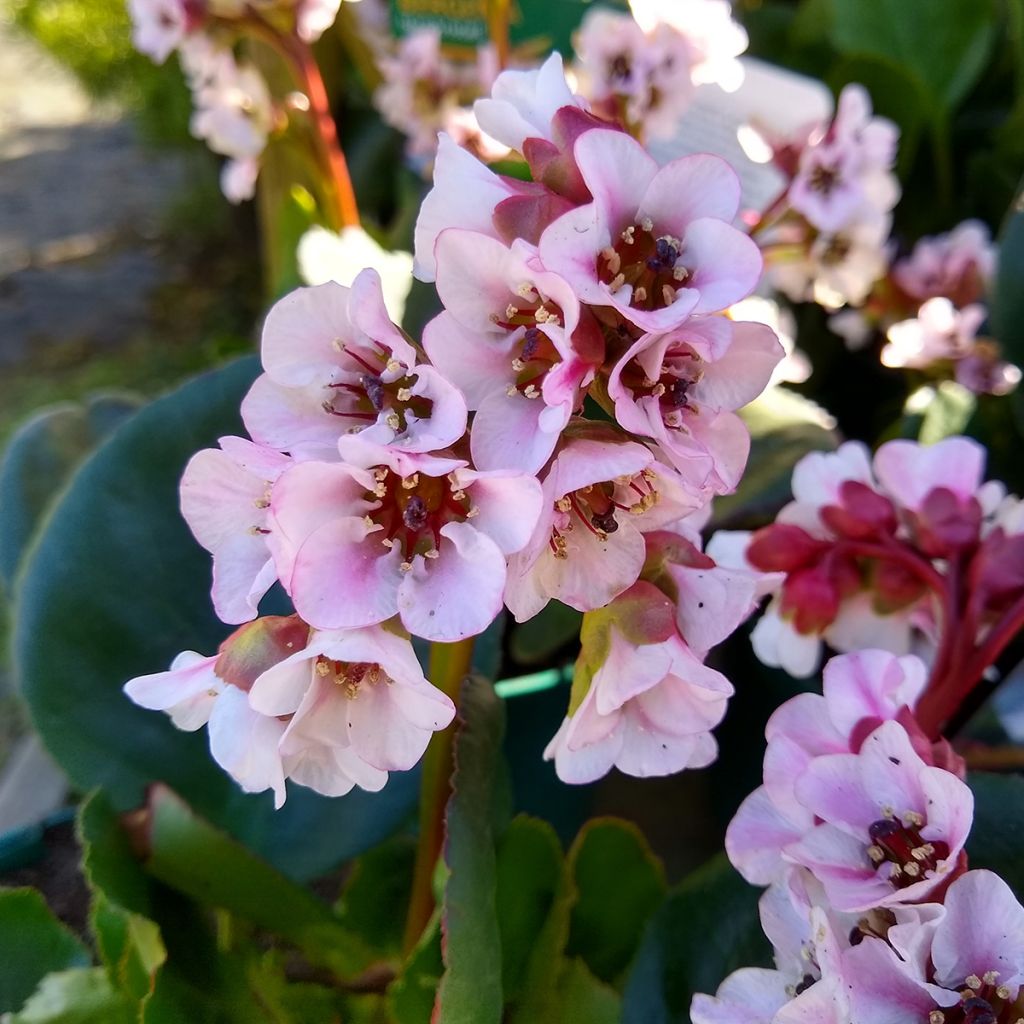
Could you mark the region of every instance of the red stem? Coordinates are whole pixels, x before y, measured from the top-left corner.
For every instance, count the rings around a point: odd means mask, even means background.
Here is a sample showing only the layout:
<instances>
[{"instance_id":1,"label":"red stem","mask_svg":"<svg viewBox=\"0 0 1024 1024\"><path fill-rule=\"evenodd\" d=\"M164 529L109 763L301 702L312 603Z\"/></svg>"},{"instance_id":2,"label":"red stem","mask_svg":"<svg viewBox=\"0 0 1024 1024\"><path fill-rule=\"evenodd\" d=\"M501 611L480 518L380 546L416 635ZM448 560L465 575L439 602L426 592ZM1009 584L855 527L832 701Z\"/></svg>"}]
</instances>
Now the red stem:
<instances>
[{"instance_id":1,"label":"red stem","mask_svg":"<svg viewBox=\"0 0 1024 1024\"><path fill-rule=\"evenodd\" d=\"M844 540L835 545L842 553L848 553L856 556L896 562L924 583L940 597L946 594L947 582L929 561L919 557L905 547L896 542L880 543L866 541Z\"/></svg>"}]
</instances>

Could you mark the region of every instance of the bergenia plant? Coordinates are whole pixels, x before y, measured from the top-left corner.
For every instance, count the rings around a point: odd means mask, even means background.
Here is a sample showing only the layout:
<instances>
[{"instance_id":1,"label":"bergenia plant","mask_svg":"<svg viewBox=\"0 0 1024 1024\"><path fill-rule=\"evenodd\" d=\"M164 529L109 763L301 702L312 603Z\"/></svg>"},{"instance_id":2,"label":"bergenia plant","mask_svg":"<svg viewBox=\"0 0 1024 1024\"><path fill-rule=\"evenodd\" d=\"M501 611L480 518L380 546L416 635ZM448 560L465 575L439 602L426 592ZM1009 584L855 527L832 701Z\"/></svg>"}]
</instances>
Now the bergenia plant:
<instances>
[{"instance_id":1,"label":"bergenia plant","mask_svg":"<svg viewBox=\"0 0 1024 1024\"><path fill-rule=\"evenodd\" d=\"M138 1021L362 1021L368 1024L640 1024L1024 1024L1024 879L1021 875L1019 641L1024 628L1024 503L1011 492L1019 449L991 440L1016 421L1014 347L1001 343L1014 310L988 226L974 219L911 243L900 229L899 129L862 84L843 85L831 113L781 130L751 114L777 190L755 208L751 170L677 138L686 114L740 86L747 36L726 0L638 0L580 11L571 58L524 34L529 5L487 0L477 21L430 18L427 4L324 3L131 0L136 46L159 63L177 51L194 103L191 131L224 159L221 187L233 203L260 193L264 230L289 251L259 330L259 363L241 364L211 402L177 418L152 415L162 445L188 445L175 470L181 520L146 539L149 566L176 562L173 529L207 553L214 633L193 626L207 599L153 622L143 658L126 615L117 705L137 723L131 779L87 805L80 822L101 972ZM979 419L923 411L894 392L847 394L836 418L780 381L820 398L848 366L855 390L870 347L873 371L904 370L919 394L968 395ZM403 172L402 190L361 221L355 194L392 159L353 143L330 103L353 89ZM98 510L166 500L168 490L103 473L103 450L81 472L91 489L77 512L120 559ZM720 845L724 851L673 891L639 827L591 814L624 806L639 822L663 815L657 850L678 874ZM342 898L330 908L263 861L302 881L326 875ZM205 984L240 1001L226 1017L206 1005ZM41 635L59 647L88 601ZM182 759L145 773L168 735ZM162 582L127 562L110 570L138 575L148 600ZM848 344L800 343L814 322ZM352 66L322 75L332 45ZM109 784L103 763L75 780ZM62 555L44 534L35 559ZM120 531L129 539L146 533L142 516ZM234 837L202 822L174 790ZM33 707L44 734L55 711ZM130 424L110 444L136 443ZM837 38L853 15L836 11Z\"/></svg>"}]
</instances>

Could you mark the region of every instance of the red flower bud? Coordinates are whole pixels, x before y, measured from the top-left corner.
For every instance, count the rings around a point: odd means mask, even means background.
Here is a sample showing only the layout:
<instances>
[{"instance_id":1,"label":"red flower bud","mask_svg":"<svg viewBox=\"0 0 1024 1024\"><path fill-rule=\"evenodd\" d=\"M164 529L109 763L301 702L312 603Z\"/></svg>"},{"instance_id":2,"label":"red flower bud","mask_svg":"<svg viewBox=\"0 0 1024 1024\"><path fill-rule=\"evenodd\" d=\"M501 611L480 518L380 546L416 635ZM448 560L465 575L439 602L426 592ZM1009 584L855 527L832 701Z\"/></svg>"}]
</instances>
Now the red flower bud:
<instances>
[{"instance_id":1,"label":"red flower bud","mask_svg":"<svg viewBox=\"0 0 1024 1024\"><path fill-rule=\"evenodd\" d=\"M754 534L746 553L747 560L757 569L764 572L792 572L808 565L817 560L829 547L826 543L816 539L798 526L778 523L761 529Z\"/></svg>"}]
</instances>

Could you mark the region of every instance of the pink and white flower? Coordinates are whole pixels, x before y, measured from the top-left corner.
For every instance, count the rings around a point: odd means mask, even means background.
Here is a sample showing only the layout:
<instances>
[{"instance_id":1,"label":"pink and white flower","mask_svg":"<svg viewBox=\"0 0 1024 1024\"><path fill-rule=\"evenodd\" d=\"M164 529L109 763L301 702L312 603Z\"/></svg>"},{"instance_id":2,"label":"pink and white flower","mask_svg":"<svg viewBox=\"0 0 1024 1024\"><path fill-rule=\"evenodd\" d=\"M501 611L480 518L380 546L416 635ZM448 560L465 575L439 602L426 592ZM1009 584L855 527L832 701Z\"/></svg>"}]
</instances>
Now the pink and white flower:
<instances>
[{"instance_id":1,"label":"pink and white flower","mask_svg":"<svg viewBox=\"0 0 1024 1024\"><path fill-rule=\"evenodd\" d=\"M150 57L156 64L162 64L173 51L178 48L184 39L192 21L185 0L129 0L129 9L132 20L132 42L136 49Z\"/></svg>"},{"instance_id":2,"label":"pink and white flower","mask_svg":"<svg viewBox=\"0 0 1024 1024\"><path fill-rule=\"evenodd\" d=\"M429 324L424 333L424 346L434 366L465 395L470 409L476 410L470 441L474 462L481 469L504 468L535 472L547 461L570 417L576 410L603 357L603 343L597 328L588 321L581 328L579 304L567 282L541 268L534 249L520 240L509 248L495 239L472 232L447 230L439 236L435 250L438 262L437 290L447 310Z\"/></svg>"},{"instance_id":3,"label":"pink and white flower","mask_svg":"<svg viewBox=\"0 0 1024 1024\"><path fill-rule=\"evenodd\" d=\"M910 255L894 263L892 277L909 296L922 302L932 298L945 297L961 309L982 299L995 268L996 249L992 242L988 227L981 221L967 219L947 234L919 239Z\"/></svg>"},{"instance_id":4,"label":"pink and white flower","mask_svg":"<svg viewBox=\"0 0 1024 1024\"><path fill-rule=\"evenodd\" d=\"M278 746L289 777L326 795L342 795L356 786L376 791L385 783L389 771L408 771L420 760L433 733L450 725L456 711L450 699L426 680L409 641L377 625L357 630L313 632L307 645L260 675L249 693L250 706L263 715L288 721Z\"/></svg>"},{"instance_id":5,"label":"pink and white flower","mask_svg":"<svg viewBox=\"0 0 1024 1024\"><path fill-rule=\"evenodd\" d=\"M482 472L469 469L465 461L428 455L403 453L352 436L339 440L342 463L306 462L297 464L279 479L271 498L269 540L279 578L302 616L318 629L340 629L379 623L399 614L407 630L428 640L452 641L481 633L500 611L506 576L506 557L527 544L541 509L541 486L534 478L505 471Z\"/></svg>"},{"instance_id":6,"label":"pink and white flower","mask_svg":"<svg viewBox=\"0 0 1024 1024\"><path fill-rule=\"evenodd\" d=\"M788 869L783 850L813 826L813 818L797 796L796 786L804 770L817 758L829 754L857 752L864 737L883 722L897 719L915 706L926 685L925 665L914 656L897 657L884 650L864 650L831 659L825 666L823 695L803 693L783 703L770 718L765 731L768 744L764 762L764 785L746 798L726 832L726 849L733 864L753 884L769 884L781 879Z\"/></svg>"},{"instance_id":7,"label":"pink and white flower","mask_svg":"<svg viewBox=\"0 0 1024 1024\"><path fill-rule=\"evenodd\" d=\"M665 775L710 764L718 750L710 731L721 721L733 689L726 677L704 665L677 633L672 603L652 585L640 580L604 609L586 614L582 635L583 650L577 663L573 702L569 714L544 752L545 760L554 760L559 778L568 783L587 783L604 776L613 766L627 774L643 777Z\"/></svg>"},{"instance_id":8,"label":"pink and white flower","mask_svg":"<svg viewBox=\"0 0 1024 1024\"><path fill-rule=\"evenodd\" d=\"M242 438L225 437L220 439L220 449L204 449L192 457L185 469L180 486L181 512L196 539L213 557L213 583L211 595L218 617L225 622L235 624L248 621L256 615L259 602L275 580L276 574L266 541L269 532L268 515L271 491L276 480L293 463L289 457Z\"/></svg>"},{"instance_id":9,"label":"pink and white flower","mask_svg":"<svg viewBox=\"0 0 1024 1024\"><path fill-rule=\"evenodd\" d=\"M721 316L689 320L665 334L646 334L632 344L611 371L607 391L614 402L617 421L629 432L654 438L665 455L693 488L722 494L736 488L749 452L749 432L734 412L763 392L784 352L773 332L762 324L735 322Z\"/></svg>"},{"instance_id":10,"label":"pink and white flower","mask_svg":"<svg viewBox=\"0 0 1024 1024\"><path fill-rule=\"evenodd\" d=\"M1024 971L1024 910L1005 881L990 871L971 870L952 882L942 905L930 907L931 917L924 921L907 920L900 912L884 938L870 936L844 954L843 961L848 982L852 1024L873 1024L882 1020L896 1024L918 1024L922 1021L1013 1022L1021 1015L1018 1003Z\"/></svg>"},{"instance_id":11,"label":"pink and white flower","mask_svg":"<svg viewBox=\"0 0 1024 1024\"><path fill-rule=\"evenodd\" d=\"M593 128L580 136L574 146L575 161L594 201L563 214L542 233L539 246L542 265L567 280L583 303L612 308L643 331L667 332L681 325L690 315L721 310L751 293L761 274L761 257L755 243L730 224L738 209L740 194L739 180L726 162L709 155L685 156L661 168L638 142L621 132Z\"/></svg>"},{"instance_id":12,"label":"pink and white flower","mask_svg":"<svg viewBox=\"0 0 1024 1024\"><path fill-rule=\"evenodd\" d=\"M188 650L177 656L168 671L137 677L125 684L124 692L135 704L148 709L166 711L177 728L193 732L207 725L212 758L247 792L273 790L276 808L285 803L285 768L277 748L287 724L276 717L263 715L250 706L247 694L260 673L307 643L308 627L293 616L263 618L242 627L222 644L219 653L209 658Z\"/></svg>"},{"instance_id":13,"label":"pink and white flower","mask_svg":"<svg viewBox=\"0 0 1024 1024\"><path fill-rule=\"evenodd\" d=\"M543 507L528 545L510 559L505 601L517 621L524 622L538 613L552 598L583 612L601 608L637 581L647 555L642 533L677 519L696 508L698 498L685 492L667 469L657 464L650 450L638 443L584 436L570 437L555 457L543 478Z\"/></svg>"},{"instance_id":14,"label":"pink and white flower","mask_svg":"<svg viewBox=\"0 0 1024 1024\"><path fill-rule=\"evenodd\" d=\"M369 269L360 272L350 289L332 282L291 292L272 307L264 324L261 353L265 374L257 379L242 405L243 418L251 436L262 444L298 455L335 458L338 438L356 432L367 440L408 451L427 452L456 442L466 430L466 405L457 389L432 367L418 362L416 350L387 316L379 274Z\"/></svg>"},{"instance_id":15,"label":"pink and white flower","mask_svg":"<svg viewBox=\"0 0 1024 1024\"><path fill-rule=\"evenodd\" d=\"M809 869L822 884L831 903L838 909L853 912L900 903L921 902L955 876L962 863L961 855L973 818L973 795L965 783L949 771L926 764L916 752L905 729L895 721L885 722L867 737L857 753L827 754L813 759L795 781L795 798L814 822L799 839L784 848L786 858Z\"/></svg>"}]
</instances>

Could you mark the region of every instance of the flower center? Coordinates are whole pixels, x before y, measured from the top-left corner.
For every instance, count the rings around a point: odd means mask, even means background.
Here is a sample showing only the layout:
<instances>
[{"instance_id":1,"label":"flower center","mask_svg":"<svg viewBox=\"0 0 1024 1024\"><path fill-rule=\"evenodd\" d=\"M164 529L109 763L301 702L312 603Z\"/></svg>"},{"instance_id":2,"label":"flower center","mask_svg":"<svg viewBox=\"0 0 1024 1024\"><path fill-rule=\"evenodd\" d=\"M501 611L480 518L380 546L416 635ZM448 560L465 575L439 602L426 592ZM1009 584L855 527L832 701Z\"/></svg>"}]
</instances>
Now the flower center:
<instances>
[{"instance_id":1,"label":"flower center","mask_svg":"<svg viewBox=\"0 0 1024 1024\"><path fill-rule=\"evenodd\" d=\"M617 241L600 252L597 259L597 275L614 295L625 285L633 286L629 304L638 310L650 311L666 308L676 301L676 289L685 286L691 272L679 262L683 243L670 235L655 236L653 221L645 217L637 224L632 224L622 231Z\"/></svg>"},{"instance_id":2,"label":"flower center","mask_svg":"<svg viewBox=\"0 0 1024 1024\"><path fill-rule=\"evenodd\" d=\"M954 1007L935 1008L928 1014L928 1024L1020 1024L1024 1017L1021 1005L1023 995L1019 992L1016 999L1010 1001L1011 991L1008 987L999 984L999 972L990 970L982 976L972 975L965 979L960 990L960 1003Z\"/></svg>"},{"instance_id":3,"label":"flower center","mask_svg":"<svg viewBox=\"0 0 1024 1024\"><path fill-rule=\"evenodd\" d=\"M345 694L349 699L355 699L358 695L360 687L365 683L369 685L376 685L383 678L386 682L391 680L383 673L379 664L366 662L348 663L335 660L319 655L315 663L315 672L321 677L331 679L335 684L344 688Z\"/></svg>"},{"instance_id":4,"label":"flower center","mask_svg":"<svg viewBox=\"0 0 1024 1024\"><path fill-rule=\"evenodd\" d=\"M893 816L880 819L870 825L868 831L872 843L867 848L867 856L874 867L886 862L892 864L888 878L895 888L902 889L934 874L943 868L949 855L949 846L942 841L930 842L923 839L919 831L926 823L924 816L914 811L906 811L901 820Z\"/></svg>"},{"instance_id":5,"label":"flower center","mask_svg":"<svg viewBox=\"0 0 1024 1024\"><path fill-rule=\"evenodd\" d=\"M552 553L556 559L568 559L568 543L566 535L572 533L580 525L603 541L620 528L617 514L640 515L655 505L660 496L654 485L655 475L648 469L634 476L590 485L567 494L557 500L554 505L555 514L549 544Z\"/></svg>"},{"instance_id":6,"label":"flower center","mask_svg":"<svg viewBox=\"0 0 1024 1024\"><path fill-rule=\"evenodd\" d=\"M518 394L531 399L540 397L543 381L552 368L562 361L561 354L546 332L545 327L560 327L564 322L562 311L558 305L543 298L531 284L525 282L516 289L516 298L509 303L502 314L492 314L490 320L507 331L516 331L525 328L519 341L513 350L512 368L516 376L507 393L511 396Z\"/></svg>"},{"instance_id":7,"label":"flower center","mask_svg":"<svg viewBox=\"0 0 1024 1024\"><path fill-rule=\"evenodd\" d=\"M694 409L690 402L690 389L699 382L703 374L700 357L687 347L679 347L666 352L659 377L655 380L650 378L637 360L633 360L624 370L621 378L624 386L632 391L635 402L648 397L657 399L660 412L666 427L680 429L684 424L683 412Z\"/></svg>"},{"instance_id":8,"label":"flower center","mask_svg":"<svg viewBox=\"0 0 1024 1024\"><path fill-rule=\"evenodd\" d=\"M413 557L420 555L428 559L438 557L442 529L447 523L465 521L479 514L465 491L458 486L454 473L444 478L418 473L403 477L386 467L378 467L374 470L375 488L365 496L378 506L366 516L367 527L382 527L374 533L386 548L398 547L403 556L402 571L411 570Z\"/></svg>"},{"instance_id":9,"label":"flower center","mask_svg":"<svg viewBox=\"0 0 1024 1024\"><path fill-rule=\"evenodd\" d=\"M838 164L817 163L812 168L808 176L808 186L812 191L821 193L827 198L840 183L840 174Z\"/></svg>"},{"instance_id":10,"label":"flower center","mask_svg":"<svg viewBox=\"0 0 1024 1024\"><path fill-rule=\"evenodd\" d=\"M322 402L323 410L333 416L368 423L376 422L383 413L386 423L399 434L408 429L408 418L410 414L418 420L428 419L434 406L431 400L412 393L419 376L399 363L384 346L375 343L376 348L360 352L336 340L335 347L342 351L363 371L355 382L348 381L327 384L330 397ZM352 433L364 428L359 425L352 425Z\"/></svg>"},{"instance_id":11,"label":"flower center","mask_svg":"<svg viewBox=\"0 0 1024 1024\"><path fill-rule=\"evenodd\" d=\"M848 258L852 250L852 241L844 235L838 234L831 237L820 253L820 260L822 264L832 266L840 264Z\"/></svg>"}]
</instances>

